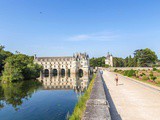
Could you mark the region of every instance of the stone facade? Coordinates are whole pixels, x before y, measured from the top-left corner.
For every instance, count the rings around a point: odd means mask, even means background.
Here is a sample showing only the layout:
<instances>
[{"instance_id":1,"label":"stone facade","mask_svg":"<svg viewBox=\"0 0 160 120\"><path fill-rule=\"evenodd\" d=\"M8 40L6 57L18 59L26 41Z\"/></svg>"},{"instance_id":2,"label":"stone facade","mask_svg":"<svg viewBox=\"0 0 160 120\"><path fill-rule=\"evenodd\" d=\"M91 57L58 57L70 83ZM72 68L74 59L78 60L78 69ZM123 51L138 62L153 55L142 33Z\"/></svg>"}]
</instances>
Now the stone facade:
<instances>
[{"instance_id":1,"label":"stone facade","mask_svg":"<svg viewBox=\"0 0 160 120\"><path fill-rule=\"evenodd\" d=\"M77 53L72 56L64 57L36 57L35 55L34 59L34 62L43 66L43 74L46 71L48 71L49 74L53 74L53 71L56 71L57 73L58 74L62 74L60 73L65 72L65 74L69 73L74 74L79 73L77 72L82 71L84 75L89 73L89 67L90 69L89 62L89 56L85 53Z\"/></svg>"},{"instance_id":2,"label":"stone facade","mask_svg":"<svg viewBox=\"0 0 160 120\"><path fill-rule=\"evenodd\" d=\"M108 53L105 60L105 64L111 66L109 67L113 67L113 56L109 54L109 51Z\"/></svg>"}]
</instances>

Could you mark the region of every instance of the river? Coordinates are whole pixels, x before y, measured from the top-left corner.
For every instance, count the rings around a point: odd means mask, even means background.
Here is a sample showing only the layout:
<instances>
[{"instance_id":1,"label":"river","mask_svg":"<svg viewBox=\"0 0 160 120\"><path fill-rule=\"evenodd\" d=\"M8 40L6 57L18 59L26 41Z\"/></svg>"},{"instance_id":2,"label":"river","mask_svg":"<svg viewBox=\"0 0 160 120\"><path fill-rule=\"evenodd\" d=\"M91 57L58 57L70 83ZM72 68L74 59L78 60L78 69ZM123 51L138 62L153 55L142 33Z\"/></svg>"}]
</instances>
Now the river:
<instances>
[{"instance_id":1,"label":"river","mask_svg":"<svg viewBox=\"0 0 160 120\"><path fill-rule=\"evenodd\" d=\"M57 77L50 76L46 76L48 77L42 76L37 80L31 80L14 83L6 84L0 84L0 119L3 120L65 120L68 115L72 113L76 104L78 100L79 96L81 96L87 87L89 82L89 77L87 76L79 77L75 75L70 75L72 76L55 76Z\"/></svg>"}]
</instances>

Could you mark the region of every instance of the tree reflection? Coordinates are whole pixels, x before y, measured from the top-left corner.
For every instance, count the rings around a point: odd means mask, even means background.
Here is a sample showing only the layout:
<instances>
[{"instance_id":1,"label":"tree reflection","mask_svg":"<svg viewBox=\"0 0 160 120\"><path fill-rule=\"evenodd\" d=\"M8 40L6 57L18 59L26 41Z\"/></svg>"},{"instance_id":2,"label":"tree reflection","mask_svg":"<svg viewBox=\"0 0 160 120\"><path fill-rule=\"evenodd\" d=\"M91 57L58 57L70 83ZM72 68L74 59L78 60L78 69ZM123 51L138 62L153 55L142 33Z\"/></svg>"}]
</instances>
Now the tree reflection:
<instances>
[{"instance_id":1,"label":"tree reflection","mask_svg":"<svg viewBox=\"0 0 160 120\"><path fill-rule=\"evenodd\" d=\"M11 106L15 108L15 110L16 110L20 109L18 107L22 105L23 101L24 100L26 99L27 101L30 97L31 99L32 94L41 86L41 83L37 81L35 81L29 80L31 81L26 81L15 83L1 84L0 87L0 108L1 110L4 106L4 102L7 105L13 105Z\"/></svg>"}]
</instances>

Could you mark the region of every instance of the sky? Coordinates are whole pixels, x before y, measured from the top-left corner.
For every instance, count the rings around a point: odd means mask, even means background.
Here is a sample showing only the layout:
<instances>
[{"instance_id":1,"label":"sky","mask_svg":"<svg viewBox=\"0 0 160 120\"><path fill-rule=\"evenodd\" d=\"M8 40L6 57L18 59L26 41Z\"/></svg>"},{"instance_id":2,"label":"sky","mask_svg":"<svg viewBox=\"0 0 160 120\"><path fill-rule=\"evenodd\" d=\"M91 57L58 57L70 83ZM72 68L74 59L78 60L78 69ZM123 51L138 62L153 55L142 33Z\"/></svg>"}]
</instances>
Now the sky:
<instances>
[{"instance_id":1,"label":"sky","mask_svg":"<svg viewBox=\"0 0 160 120\"><path fill-rule=\"evenodd\" d=\"M120 57L125 57L129 55L132 55L135 50L140 49L149 48L156 52L156 53L160 59L160 0L0 0L0 44L5 46L5 50L13 52L18 51L25 54L32 55L37 54L37 56L71 56L77 52L84 52L88 53L90 57L96 57L105 56L109 51L113 56Z\"/></svg>"}]
</instances>

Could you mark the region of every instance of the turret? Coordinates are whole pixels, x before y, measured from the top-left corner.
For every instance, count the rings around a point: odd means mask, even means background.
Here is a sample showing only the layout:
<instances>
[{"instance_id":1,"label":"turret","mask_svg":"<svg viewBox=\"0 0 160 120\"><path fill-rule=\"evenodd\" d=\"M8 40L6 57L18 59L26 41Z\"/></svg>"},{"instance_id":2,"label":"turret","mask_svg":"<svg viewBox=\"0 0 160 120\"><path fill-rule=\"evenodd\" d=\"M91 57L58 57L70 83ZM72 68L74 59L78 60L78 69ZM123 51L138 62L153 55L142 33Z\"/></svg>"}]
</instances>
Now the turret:
<instances>
[{"instance_id":1,"label":"turret","mask_svg":"<svg viewBox=\"0 0 160 120\"><path fill-rule=\"evenodd\" d=\"M37 57L36 54L34 54L34 61Z\"/></svg>"}]
</instances>

